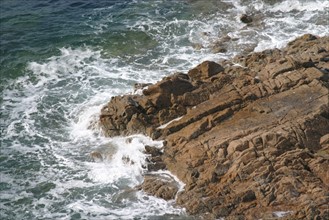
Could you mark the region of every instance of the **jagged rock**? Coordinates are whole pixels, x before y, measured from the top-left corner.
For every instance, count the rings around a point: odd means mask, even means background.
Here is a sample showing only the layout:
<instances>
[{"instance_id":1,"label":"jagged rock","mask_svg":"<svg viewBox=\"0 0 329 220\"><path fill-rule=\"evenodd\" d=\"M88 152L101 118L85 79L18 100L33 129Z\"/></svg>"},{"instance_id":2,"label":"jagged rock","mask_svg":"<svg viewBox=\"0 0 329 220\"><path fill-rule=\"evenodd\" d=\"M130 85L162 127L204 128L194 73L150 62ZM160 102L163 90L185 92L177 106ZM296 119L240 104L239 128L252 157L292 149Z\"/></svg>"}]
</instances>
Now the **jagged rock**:
<instances>
[{"instance_id":1,"label":"jagged rock","mask_svg":"<svg viewBox=\"0 0 329 220\"><path fill-rule=\"evenodd\" d=\"M147 145L143 148L145 148L145 153L148 154L149 154L153 157L161 156L163 153L162 154L161 149Z\"/></svg>"},{"instance_id":2,"label":"jagged rock","mask_svg":"<svg viewBox=\"0 0 329 220\"><path fill-rule=\"evenodd\" d=\"M165 79L154 85L148 87L148 89L144 90L143 93L146 96L148 96L152 103L158 108L165 108L169 107L173 105L172 100L172 98L176 97L190 91L194 88L190 81L189 80L188 76L184 74L179 73L170 77L166 77Z\"/></svg>"},{"instance_id":3,"label":"jagged rock","mask_svg":"<svg viewBox=\"0 0 329 220\"><path fill-rule=\"evenodd\" d=\"M240 17L240 21L244 23L251 23L253 20L252 16L246 14L242 14Z\"/></svg>"},{"instance_id":4,"label":"jagged rock","mask_svg":"<svg viewBox=\"0 0 329 220\"><path fill-rule=\"evenodd\" d=\"M163 154L160 148L159 150L158 148L146 145L145 148L145 152L148 156L146 160L147 164L147 170L150 172L155 171L164 170L166 169L166 165L163 161L161 156L163 155Z\"/></svg>"},{"instance_id":5,"label":"jagged rock","mask_svg":"<svg viewBox=\"0 0 329 220\"><path fill-rule=\"evenodd\" d=\"M146 175L144 178L144 182L139 186L137 188L144 191L148 194L167 200L171 200L174 199L179 189L179 184L171 177L167 175Z\"/></svg>"},{"instance_id":6,"label":"jagged rock","mask_svg":"<svg viewBox=\"0 0 329 220\"><path fill-rule=\"evenodd\" d=\"M136 92L136 91L145 89L146 87L152 85L151 83L135 83L134 86L134 92Z\"/></svg>"},{"instance_id":7,"label":"jagged rock","mask_svg":"<svg viewBox=\"0 0 329 220\"><path fill-rule=\"evenodd\" d=\"M276 211L286 211L286 219L328 219L329 189L329 81L329 37L318 37L311 35L304 35L291 42L284 48L237 56L220 64L213 62L205 62L191 70L187 74L177 74L168 77L144 90L144 94L136 96L127 95L113 98L102 110L100 120L104 133L110 136L137 133L144 133L156 139L163 139L165 144L161 155L155 154L148 159L150 164L158 164L162 169L166 168L186 184L184 190L175 197L178 204L184 207L191 214L211 219L224 217L228 219L264 219L274 217ZM153 184L161 187L155 189L150 186L157 181L157 177L142 184L143 190L152 189L152 195L157 195L163 198L175 198L159 193L168 191L159 189L165 184ZM150 148L149 154L153 154Z\"/></svg>"},{"instance_id":8,"label":"jagged rock","mask_svg":"<svg viewBox=\"0 0 329 220\"><path fill-rule=\"evenodd\" d=\"M193 69L192 69L188 72L188 76L193 80L195 81L199 81L207 79L223 71L224 69L222 66L217 63L210 61L205 61Z\"/></svg>"}]
</instances>

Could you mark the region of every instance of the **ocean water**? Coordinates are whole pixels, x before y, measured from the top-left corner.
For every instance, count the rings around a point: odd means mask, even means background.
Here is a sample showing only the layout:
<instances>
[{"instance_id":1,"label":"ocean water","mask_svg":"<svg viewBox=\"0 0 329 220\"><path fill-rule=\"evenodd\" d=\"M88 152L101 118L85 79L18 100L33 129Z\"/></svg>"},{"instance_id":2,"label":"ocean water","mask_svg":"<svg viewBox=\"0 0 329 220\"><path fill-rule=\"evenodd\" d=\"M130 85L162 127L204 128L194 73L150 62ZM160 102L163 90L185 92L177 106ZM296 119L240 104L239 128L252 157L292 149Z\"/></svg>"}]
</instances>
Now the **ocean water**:
<instances>
[{"instance_id":1,"label":"ocean water","mask_svg":"<svg viewBox=\"0 0 329 220\"><path fill-rule=\"evenodd\" d=\"M169 74L179 71L184 72L205 60L227 59L237 54L284 46L289 41L302 34L309 33L320 36L329 35L329 1L323 0L100 0L0 0L0 92L1 116L0 181L0 219L192 219L185 210L175 205L174 201L165 201L134 190L143 180L145 157L143 150L145 144L161 147L162 143L141 135L107 138L103 136L97 125L100 109L113 96L133 92L133 85L137 82L154 82ZM212 46L226 35L232 39L225 43L227 51L223 53L214 53ZM89 153L96 150L109 154L105 161L92 161ZM239 16L244 13L252 14L255 19L253 26L240 23ZM129 163L122 158L129 158L135 163Z\"/></svg>"}]
</instances>

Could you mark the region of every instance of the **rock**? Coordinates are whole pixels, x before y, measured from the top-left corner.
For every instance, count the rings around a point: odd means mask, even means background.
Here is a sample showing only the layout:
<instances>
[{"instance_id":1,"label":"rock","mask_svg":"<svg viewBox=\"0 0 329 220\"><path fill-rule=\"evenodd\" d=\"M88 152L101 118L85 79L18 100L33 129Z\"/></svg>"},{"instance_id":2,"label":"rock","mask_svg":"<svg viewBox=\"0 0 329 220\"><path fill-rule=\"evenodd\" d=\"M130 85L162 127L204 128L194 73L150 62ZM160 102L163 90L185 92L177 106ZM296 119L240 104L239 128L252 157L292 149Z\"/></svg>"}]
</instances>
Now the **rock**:
<instances>
[{"instance_id":1,"label":"rock","mask_svg":"<svg viewBox=\"0 0 329 220\"><path fill-rule=\"evenodd\" d=\"M99 162L103 161L103 157L100 152L97 151L93 151L90 153L90 157L94 160L92 161Z\"/></svg>"},{"instance_id":2,"label":"rock","mask_svg":"<svg viewBox=\"0 0 329 220\"><path fill-rule=\"evenodd\" d=\"M202 63L195 68L191 70L188 72L188 76L193 80L195 81L202 80L209 78L225 70L224 69L221 65L211 61L206 61Z\"/></svg>"},{"instance_id":3,"label":"rock","mask_svg":"<svg viewBox=\"0 0 329 220\"><path fill-rule=\"evenodd\" d=\"M153 84L150 83L135 83L134 86L134 92L139 91L137 90L142 90L151 85Z\"/></svg>"},{"instance_id":4,"label":"rock","mask_svg":"<svg viewBox=\"0 0 329 220\"><path fill-rule=\"evenodd\" d=\"M245 14L242 14L240 17L240 21L247 24L253 22L253 18L249 15Z\"/></svg>"},{"instance_id":5,"label":"rock","mask_svg":"<svg viewBox=\"0 0 329 220\"><path fill-rule=\"evenodd\" d=\"M222 37L216 41L211 45L211 51L214 53L226 53L227 51L228 43L233 39L227 35L226 35Z\"/></svg>"},{"instance_id":6,"label":"rock","mask_svg":"<svg viewBox=\"0 0 329 220\"><path fill-rule=\"evenodd\" d=\"M145 147L145 153L147 154L149 154L153 157L160 156L164 153L162 153L160 148L159 150L158 148L147 145Z\"/></svg>"},{"instance_id":7,"label":"rock","mask_svg":"<svg viewBox=\"0 0 329 220\"><path fill-rule=\"evenodd\" d=\"M147 165L147 169L150 173L151 172L162 170L166 170L166 165L163 161L159 161L155 162L154 161L150 161Z\"/></svg>"},{"instance_id":8,"label":"rock","mask_svg":"<svg viewBox=\"0 0 329 220\"><path fill-rule=\"evenodd\" d=\"M136 163L132 160L131 160L129 156L123 156L122 159L123 163L128 165L132 165Z\"/></svg>"},{"instance_id":9,"label":"rock","mask_svg":"<svg viewBox=\"0 0 329 220\"><path fill-rule=\"evenodd\" d=\"M320 138L320 145L326 146L329 145L329 133L325 135Z\"/></svg>"},{"instance_id":10,"label":"rock","mask_svg":"<svg viewBox=\"0 0 329 220\"><path fill-rule=\"evenodd\" d=\"M210 50L214 53L226 53L227 51L227 49L224 45L216 44L212 46L212 50Z\"/></svg>"},{"instance_id":11,"label":"rock","mask_svg":"<svg viewBox=\"0 0 329 220\"><path fill-rule=\"evenodd\" d=\"M146 145L145 148L145 152L148 156L146 160L147 162L147 170L150 172L162 170L164 170L166 169L166 165L163 161L161 155L162 157L163 153L160 148L159 150L158 148Z\"/></svg>"},{"instance_id":12,"label":"rock","mask_svg":"<svg viewBox=\"0 0 329 220\"><path fill-rule=\"evenodd\" d=\"M146 134L152 136L156 131L156 127L152 125L164 124L186 113L187 109L178 102L177 101L188 92L193 91L195 87L187 74L180 73L176 73L173 75L165 78L161 81L144 89L142 95L130 95L113 97L106 107L105 105L101 111L100 124L106 136L126 135L138 133Z\"/></svg>"},{"instance_id":13,"label":"rock","mask_svg":"<svg viewBox=\"0 0 329 220\"><path fill-rule=\"evenodd\" d=\"M151 147L146 147L149 171L167 169L186 184L184 190L177 194L177 188L159 177L147 179L140 188L149 193L166 199L176 199L176 203L185 208L189 214L211 219L225 217L225 219L264 219L279 211L287 211L286 219L326 219L328 215L329 193L328 169L329 165L329 81L329 36L319 37L311 35L304 35L291 42L283 49L277 49L237 56L229 60L225 60L218 64L207 60L191 70L186 74L178 73L165 78L144 90L142 95L127 95L115 97L101 110L100 123L105 134L109 136L143 133L159 140L165 140L163 150L159 151ZM166 126L160 129L159 126L169 122Z\"/></svg>"},{"instance_id":14,"label":"rock","mask_svg":"<svg viewBox=\"0 0 329 220\"><path fill-rule=\"evenodd\" d=\"M100 146L96 149L92 151L89 155L91 159L95 162L101 162L105 160L110 160L117 151L117 147L116 146L111 144L112 143L108 143Z\"/></svg>"},{"instance_id":15,"label":"rock","mask_svg":"<svg viewBox=\"0 0 329 220\"><path fill-rule=\"evenodd\" d=\"M245 192L242 198L242 202L250 202L255 200L256 198L255 193L251 190L247 190L249 191Z\"/></svg>"},{"instance_id":16,"label":"rock","mask_svg":"<svg viewBox=\"0 0 329 220\"><path fill-rule=\"evenodd\" d=\"M199 43L196 43L191 46L196 50L201 50L203 47L203 45Z\"/></svg>"},{"instance_id":17,"label":"rock","mask_svg":"<svg viewBox=\"0 0 329 220\"><path fill-rule=\"evenodd\" d=\"M148 194L161 198L165 200L170 200L174 199L179 189L179 184L171 177L167 175L147 175L144 177L144 181L140 186L136 187L140 190L142 190Z\"/></svg>"}]
</instances>

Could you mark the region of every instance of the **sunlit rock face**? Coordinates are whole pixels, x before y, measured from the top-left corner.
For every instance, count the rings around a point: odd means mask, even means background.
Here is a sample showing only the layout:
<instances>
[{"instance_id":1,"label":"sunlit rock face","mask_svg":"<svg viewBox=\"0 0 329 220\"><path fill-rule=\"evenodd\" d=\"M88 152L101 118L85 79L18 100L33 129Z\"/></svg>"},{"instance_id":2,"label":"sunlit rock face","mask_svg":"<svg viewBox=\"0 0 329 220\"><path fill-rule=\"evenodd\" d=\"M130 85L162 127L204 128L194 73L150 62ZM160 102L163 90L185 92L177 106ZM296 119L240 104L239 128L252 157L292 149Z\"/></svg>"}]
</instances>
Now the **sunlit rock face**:
<instances>
[{"instance_id":1,"label":"sunlit rock face","mask_svg":"<svg viewBox=\"0 0 329 220\"><path fill-rule=\"evenodd\" d=\"M312 35L304 35L291 42L283 50L276 49L235 57L231 60L225 60L217 63L205 61L187 73L177 73L167 77L155 84L147 86L141 95L128 95L115 97L101 110L100 123L106 135L111 136L140 133L148 135L155 139L164 140L164 152L155 156L161 159L149 159L154 164L159 160L163 169L167 169L178 177L185 184L184 191L178 191L172 180L147 178L140 189L166 199L174 199L191 214L212 219L223 217L238 217L244 219L275 218L278 212L284 212L289 219L326 219L329 215L329 135L329 37L318 38ZM165 188L162 183L167 181L171 183ZM151 185L157 189L148 190Z\"/></svg>"}]
</instances>

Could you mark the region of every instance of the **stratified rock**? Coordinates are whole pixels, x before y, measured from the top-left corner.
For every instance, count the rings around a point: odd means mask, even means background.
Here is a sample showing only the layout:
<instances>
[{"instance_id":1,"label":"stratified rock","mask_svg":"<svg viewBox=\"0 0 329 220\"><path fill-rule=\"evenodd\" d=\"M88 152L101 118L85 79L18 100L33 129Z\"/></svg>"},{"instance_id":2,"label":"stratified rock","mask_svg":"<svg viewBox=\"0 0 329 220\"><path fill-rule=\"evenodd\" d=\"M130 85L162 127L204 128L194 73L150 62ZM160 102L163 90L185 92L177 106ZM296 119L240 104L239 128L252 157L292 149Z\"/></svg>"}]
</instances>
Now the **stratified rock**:
<instances>
[{"instance_id":1,"label":"stratified rock","mask_svg":"<svg viewBox=\"0 0 329 220\"><path fill-rule=\"evenodd\" d=\"M148 155L146 160L147 164L147 167L146 167L149 172L157 171L166 169L166 164L163 162L162 157L163 154L161 150L155 147L150 146L146 145L145 148L145 153Z\"/></svg>"},{"instance_id":2,"label":"stratified rock","mask_svg":"<svg viewBox=\"0 0 329 220\"><path fill-rule=\"evenodd\" d=\"M165 139L164 151L159 155L149 158L150 163L161 164L186 184L184 190L175 197L178 204L186 208L190 214L204 216L208 219L217 219L223 217L230 219L263 219L275 217L277 211L286 211L286 219L329 219L328 205L329 201L329 81L329 36L320 38L312 35L305 35L291 42L283 50L276 49L235 57L231 60L226 60L218 64L214 62L205 62L189 71L188 75L180 73L168 77L144 90L144 95L114 97L102 110L100 120L105 134L110 136L137 133L144 133L156 139ZM165 184L153 184L155 180L147 180L141 187L146 191L150 188L153 195L157 194L163 198L174 198L158 192L152 185L162 186Z\"/></svg>"},{"instance_id":3,"label":"stratified rock","mask_svg":"<svg viewBox=\"0 0 329 220\"><path fill-rule=\"evenodd\" d=\"M147 145L145 147L145 153L148 154L153 157L161 156L163 153L162 154L161 149Z\"/></svg>"},{"instance_id":4,"label":"stratified rock","mask_svg":"<svg viewBox=\"0 0 329 220\"><path fill-rule=\"evenodd\" d=\"M189 77L193 80L195 81L199 81L207 79L225 70L224 69L224 68L218 64L214 62L210 61L205 61L193 69L191 69L188 73Z\"/></svg>"},{"instance_id":5,"label":"stratified rock","mask_svg":"<svg viewBox=\"0 0 329 220\"><path fill-rule=\"evenodd\" d=\"M167 175L146 175L144 178L144 183L137 187L140 190L142 190L148 194L167 200L171 200L174 199L179 189L179 184L171 177Z\"/></svg>"},{"instance_id":6,"label":"stratified rock","mask_svg":"<svg viewBox=\"0 0 329 220\"><path fill-rule=\"evenodd\" d=\"M138 133L146 134L152 136L156 127L182 115L186 113L186 108L181 104L184 104L176 100L188 92L193 91L195 87L194 86L188 75L181 73L177 73L171 76L166 77L161 81L143 90L143 95L129 95L113 97L112 98L108 105L104 106L101 113L100 120L104 132L106 136L126 135Z\"/></svg>"}]
</instances>

